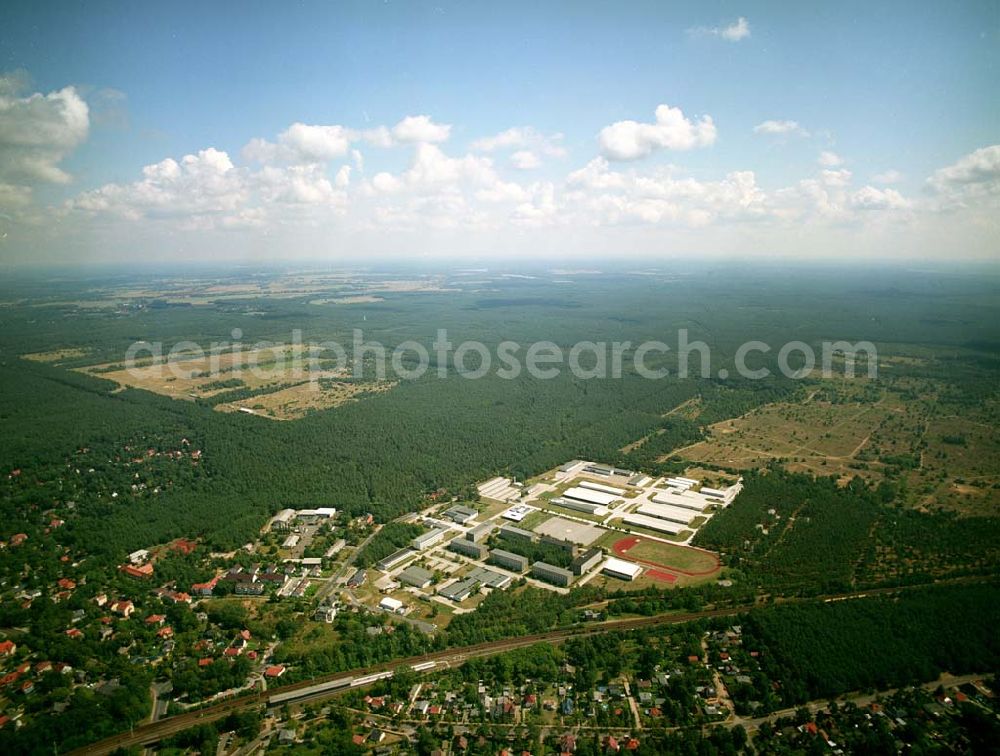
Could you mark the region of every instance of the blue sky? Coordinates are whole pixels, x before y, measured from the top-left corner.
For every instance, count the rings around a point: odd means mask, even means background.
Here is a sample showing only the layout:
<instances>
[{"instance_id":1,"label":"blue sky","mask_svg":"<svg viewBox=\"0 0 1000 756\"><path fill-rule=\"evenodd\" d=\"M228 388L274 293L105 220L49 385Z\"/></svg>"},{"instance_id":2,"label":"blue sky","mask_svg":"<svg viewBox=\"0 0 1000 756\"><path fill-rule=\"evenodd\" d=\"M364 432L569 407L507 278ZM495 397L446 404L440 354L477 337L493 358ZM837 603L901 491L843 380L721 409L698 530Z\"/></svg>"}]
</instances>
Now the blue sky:
<instances>
[{"instance_id":1,"label":"blue sky","mask_svg":"<svg viewBox=\"0 0 1000 756\"><path fill-rule=\"evenodd\" d=\"M837 244L853 248L852 236L881 239L866 255L891 248L901 255L935 256L927 242L958 236L968 257L998 257L996 210L1000 157L988 149L1000 143L1000 3L663 3L439 3L391 3L8 3L0 36L0 72L19 85L0 105L0 183L9 186L6 236L0 255L16 260L32 244L54 259L106 259L128 254L123 241L140 234L154 254L236 252L233 230L253 240L254 254L266 255L265 233L289 257L342 257L347 240L370 253L400 254L417 240L457 256L459 240L483 237L493 252L533 242L559 253L582 246L594 254L625 243L651 255L722 248L727 255L837 253ZM452 129L421 154L435 165L432 187L413 171L419 147L413 139L384 146L353 139L349 150L306 168L302 155L272 157L264 192L259 173L265 169L242 152L253 138L276 144L293 123L368 131L418 114ZM68 88L87 105L87 127L45 154L69 179L26 175L13 119L27 117L28 99ZM225 152L240 178L224 203L164 209L173 191L158 184L155 212L151 212L142 167L211 149ZM681 111L682 127L710 116L715 133L691 144L661 134L626 161L601 139L602 130L625 120L651 124L660 105ZM475 141L514 127L528 127L548 140L524 139L511 150L476 150ZM530 152L540 165L527 170L510 170L510 151ZM727 175L753 174L753 188L733 195ZM608 161L597 179L569 178L596 159ZM373 189L372 179L381 171L399 180L391 193ZM314 182L294 203L277 184ZM119 189L83 202L76 200L111 183ZM579 231L580 217L599 220L589 237ZM345 165L352 169L343 187L334 178ZM55 213L66 240L43 217ZM517 214L494 197L503 190ZM324 252L323 238L343 242Z\"/></svg>"}]
</instances>

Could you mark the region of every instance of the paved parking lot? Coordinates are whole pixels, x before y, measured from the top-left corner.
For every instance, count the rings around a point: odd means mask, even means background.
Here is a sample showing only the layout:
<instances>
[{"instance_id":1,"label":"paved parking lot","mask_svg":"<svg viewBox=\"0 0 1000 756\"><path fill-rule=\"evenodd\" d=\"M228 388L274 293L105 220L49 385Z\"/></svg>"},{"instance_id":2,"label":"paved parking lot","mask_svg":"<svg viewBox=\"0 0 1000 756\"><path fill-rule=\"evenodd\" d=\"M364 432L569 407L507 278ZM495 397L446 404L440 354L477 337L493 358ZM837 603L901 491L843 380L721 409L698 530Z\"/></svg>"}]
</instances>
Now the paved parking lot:
<instances>
[{"instance_id":1,"label":"paved parking lot","mask_svg":"<svg viewBox=\"0 0 1000 756\"><path fill-rule=\"evenodd\" d=\"M536 533L570 541L579 545L588 546L602 536L606 531L596 526L577 521L565 519L560 517L554 517L537 526L534 530Z\"/></svg>"}]
</instances>

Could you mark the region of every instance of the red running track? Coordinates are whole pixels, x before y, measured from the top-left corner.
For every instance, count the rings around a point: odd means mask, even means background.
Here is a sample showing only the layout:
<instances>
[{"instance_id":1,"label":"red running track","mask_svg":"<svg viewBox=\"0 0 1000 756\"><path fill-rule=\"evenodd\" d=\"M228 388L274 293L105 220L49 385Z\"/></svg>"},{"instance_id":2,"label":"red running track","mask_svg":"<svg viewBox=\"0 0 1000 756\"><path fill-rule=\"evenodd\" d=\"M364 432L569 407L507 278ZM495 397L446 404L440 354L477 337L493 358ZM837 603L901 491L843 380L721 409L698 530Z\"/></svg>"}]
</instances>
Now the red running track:
<instances>
[{"instance_id":1,"label":"red running track","mask_svg":"<svg viewBox=\"0 0 1000 756\"><path fill-rule=\"evenodd\" d=\"M707 555L712 558L714 565L711 569L699 571L691 571L631 556L632 560L648 566L687 576L694 577L709 575L719 570L721 564L718 557L714 553L698 549L692 549ZM642 541L640 537L631 536L621 539L612 546L613 550L618 556L625 557L630 549ZM678 547L682 548L693 548L691 547Z\"/></svg>"}]
</instances>

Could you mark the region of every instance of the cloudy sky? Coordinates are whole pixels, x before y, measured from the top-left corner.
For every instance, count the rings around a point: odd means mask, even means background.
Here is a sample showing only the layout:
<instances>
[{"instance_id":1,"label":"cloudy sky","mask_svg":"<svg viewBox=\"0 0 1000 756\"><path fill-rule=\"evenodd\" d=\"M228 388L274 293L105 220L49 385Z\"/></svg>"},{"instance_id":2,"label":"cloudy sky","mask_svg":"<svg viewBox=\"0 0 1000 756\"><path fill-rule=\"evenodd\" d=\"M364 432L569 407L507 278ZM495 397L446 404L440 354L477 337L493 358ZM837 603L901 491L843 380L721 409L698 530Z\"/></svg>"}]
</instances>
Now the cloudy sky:
<instances>
[{"instance_id":1,"label":"cloudy sky","mask_svg":"<svg viewBox=\"0 0 1000 756\"><path fill-rule=\"evenodd\" d=\"M270 3L6 3L0 34L0 260L7 264L174 261L319 261L357 265L380 259L477 260L599 257L1000 260L1000 2L872 3L463 2Z\"/></svg>"}]
</instances>

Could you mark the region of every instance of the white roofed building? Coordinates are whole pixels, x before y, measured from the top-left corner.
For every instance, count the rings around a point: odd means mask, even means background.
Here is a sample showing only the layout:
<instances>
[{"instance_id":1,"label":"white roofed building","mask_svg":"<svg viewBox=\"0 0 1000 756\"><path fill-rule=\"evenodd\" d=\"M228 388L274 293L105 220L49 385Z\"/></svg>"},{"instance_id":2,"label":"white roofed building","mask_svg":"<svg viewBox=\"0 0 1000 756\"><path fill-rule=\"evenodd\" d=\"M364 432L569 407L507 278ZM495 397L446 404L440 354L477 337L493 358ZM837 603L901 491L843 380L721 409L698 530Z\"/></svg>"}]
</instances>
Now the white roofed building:
<instances>
[{"instance_id":1,"label":"white roofed building","mask_svg":"<svg viewBox=\"0 0 1000 756\"><path fill-rule=\"evenodd\" d=\"M381 599L379 603L379 608L397 614L402 614L404 609L404 604L400 600L387 596Z\"/></svg>"},{"instance_id":2,"label":"white roofed building","mask_svg":"<svg viewBox=\"0 0 1000 756\"><path fill-rule=\"evenodd\" d=\"M624 580L631 581L635 579L642 571L642 567L636 563L630 562L612 557L609 557L602 567L602 573L609 576Z\"/></svg>"}]
</instances>

